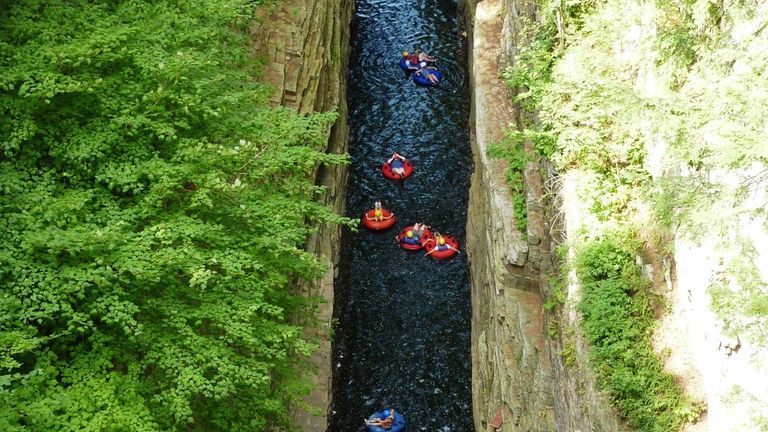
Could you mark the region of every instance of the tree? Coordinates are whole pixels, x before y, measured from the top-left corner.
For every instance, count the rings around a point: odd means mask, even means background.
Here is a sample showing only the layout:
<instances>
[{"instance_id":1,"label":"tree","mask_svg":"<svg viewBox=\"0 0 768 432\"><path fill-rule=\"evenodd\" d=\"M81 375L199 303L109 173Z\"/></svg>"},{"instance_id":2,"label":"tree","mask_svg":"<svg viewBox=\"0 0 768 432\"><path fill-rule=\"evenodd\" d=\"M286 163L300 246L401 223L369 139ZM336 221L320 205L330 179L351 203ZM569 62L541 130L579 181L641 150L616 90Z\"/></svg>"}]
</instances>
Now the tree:
<instances>
[{"instance_id":1,"label":"tree","mask_svg":"<svg viewBox=\"0 0 768 432\"><path fill-rule=\"evenodd\" d=\"M315 258L301 248L318 221L347 222L316 201L322 191L309 178L317 164L346 164L346 157L322 153L326 130L335 113L300 116L290 110L266 108L267 89L255 82L256 64L249 56L246 28L252 12L242 2L229 0L165 2L129 1L103 4L81 1L28 1L15 1L0 22L0 65L4 72L0 78L0 213L5 233L0 243L0 428L10 431L97 430L264 430L270 425L288 427L287 405L306 390L306 383L295 367L315 347L288 318L295 314L313 314L313 301L292 295L287 288L290 279L317 277L323 269Z\"/></svg>"}]
</instances>

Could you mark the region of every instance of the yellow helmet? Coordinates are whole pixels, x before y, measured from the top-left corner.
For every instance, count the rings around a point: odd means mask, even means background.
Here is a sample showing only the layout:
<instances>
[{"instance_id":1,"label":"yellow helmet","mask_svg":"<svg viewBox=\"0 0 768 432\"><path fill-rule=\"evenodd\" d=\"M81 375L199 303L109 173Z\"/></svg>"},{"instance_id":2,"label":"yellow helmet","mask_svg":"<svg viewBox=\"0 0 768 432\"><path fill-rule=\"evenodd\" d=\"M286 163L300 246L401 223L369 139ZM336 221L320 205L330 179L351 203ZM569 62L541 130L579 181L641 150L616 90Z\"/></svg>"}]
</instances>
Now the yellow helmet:
<instances>
[{"instance_id":1,"label":"yellow helmet","mask_svg":"<svg viewBox=\"0 0 768 432\"><path fill-rule=\"evenodd\" d=\"M412 238L413 236L413 231L410 230L406 232L406 236L409 238Z\"/></svg>"},{"instance_id":2,"label":"yellow helmet","mask_svg":"<svg viewBox=\"0 0 768 432\"><path fill-rule=\"evenodd\" d=\"M381 217L382 215L382 211L380 209L376 209L374 213L375 217Z\"/></svg>"},{"instance_id":3,"label":"yellow helmet","mask_svg":"<svg viewBox=\"0 0 768 432\"><path fill-rule=\"evenodd\" d=\"M403 57L407 57L409 54L409 52L407 51L403 51L402 55Z\"/></svg>"},{"instance_id":4,"label":"yellow helmet","mask_svg":"<svg viewBox=\"0 0 768 432\"><path fill-rule=\"evenodd\" d=\"M439 245L445 245L445 239L442 237L440 237L438 241Z\"/></svg>"}]
</instances>

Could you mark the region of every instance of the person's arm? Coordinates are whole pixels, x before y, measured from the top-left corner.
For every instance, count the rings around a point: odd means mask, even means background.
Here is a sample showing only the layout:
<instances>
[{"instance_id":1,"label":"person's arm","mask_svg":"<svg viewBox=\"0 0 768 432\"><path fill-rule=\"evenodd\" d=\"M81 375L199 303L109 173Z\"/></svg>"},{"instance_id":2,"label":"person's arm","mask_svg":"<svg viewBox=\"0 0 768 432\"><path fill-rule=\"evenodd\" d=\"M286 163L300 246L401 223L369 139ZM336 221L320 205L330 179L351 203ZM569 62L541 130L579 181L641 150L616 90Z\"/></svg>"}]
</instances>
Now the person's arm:
<instances>
[{"instance_id":1,"label":"person's arm","mask_svg":"<svg viewBox=\"0 0 768 432\"><path fill-rule=\"evenodd\" d=\"M384 427L387 428L391 427L394 423L394 409L390 409L390 414L386 419L382 421Z\"/></svg>"}]
</instances>

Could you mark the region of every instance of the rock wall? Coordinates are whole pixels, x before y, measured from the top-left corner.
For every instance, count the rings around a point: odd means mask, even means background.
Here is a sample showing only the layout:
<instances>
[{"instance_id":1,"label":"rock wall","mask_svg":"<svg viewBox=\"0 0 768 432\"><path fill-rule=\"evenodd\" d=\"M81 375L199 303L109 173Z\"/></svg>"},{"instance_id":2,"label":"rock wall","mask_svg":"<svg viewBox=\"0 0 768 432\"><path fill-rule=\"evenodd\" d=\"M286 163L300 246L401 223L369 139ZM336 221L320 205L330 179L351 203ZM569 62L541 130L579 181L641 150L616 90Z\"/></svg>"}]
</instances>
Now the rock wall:
<instances>
[{"instance_id":1,"label":"rock wall","mask_svg":"<svg viewBox=\"0 0 768 432\"><path fill-rule=\"evenodd\" d=\"M471 264L472 312L473 407L476 430L487 430L498 410L502 412L503 422L499 431L554 431L554 406L551 371L544 327L539 269L548 267L547 242L542 242L544 226L541 214L532 217L528 233L521 233L516 227L512 199L504 176L505 162L491 159L486 154L489 145L502 139L505 127L517 123L517 114L510 105L506 85L496 78L507 63L508 54L505 50L509 28L517 26L523 16L531 19L535 11L534 4L507 3L501 0L487 0L465 5L470 39L470 66L472 81L472 142L475 169L470 190L468 217L467 248ZM525 175L534 185L533 190L540 190L541 181L537 170L529 170Z\"/></svg>"},{"instance_id":2,"label":"rock wall","mask_svg":"<svg viewBox=\"0 0 768 432\"><path fill-rule=\"evenodd\" d=\"M525 26L537 19L536 2L522 0L483 0L464 4L471 50L470 63L472 82L472 139L474 166L468 213L467 245L471 266L473 312L472 323L473 405L476 430L487 430L497 411L503 414L502 432L533 431L623 431L623 427L606 401L594 388L594 379L587 365L586 345L571 328L577 325L578 314L567 308L561 313L545 313L543 305L551 295L552 276L556 271L553 250L565 230L576 229L557 216L563 202L551 198L560 196L562 181L545 163L531 164L524 173L527 193L528 223L527 233L517 231L512 200L504 175L506 162L491 159L486 155L488 146L503 139L503 129L520 125L520 114L510 105L507 87L498 77L522 46L527 45ZM525 150L533 152L529 144Z\"/></svg>"},{"instance_id":3,"label":"rock wall","mask_svg":"<svg viewBox=\"0 0 768 432\"><path fill-rule=\"evenodd\" d=\"M542 304L552 297L555 268L554 246L570 234L598 226L586 204L594 193L588 183L589 174L572 171L557 176L544 163L529 167L525 173L529 226L526 234L516 231L512 203L503 175L505 163L485 156L489 144L500 140L506 126L520 126L520 115L509 105L505 87L496 77L527 42L525 25L537 19L536 1L524 0L465 0L464 5L471 50L473 150L475 166L470 193L467 247L470 256L473 307L472 336L474 413L476 430L486 430L498 409L504 414L501 431L628 431L602 393L597 391L588 360L588 348L578 329L580 317L575 308L579 298L579 288L572 276L562 283L565 305L542 312ZM767 194L765 165L755 164L741 172L709 173L709 180L738 195L738 185L753 185L746 202L724 207L707 218L711 226L727 225L727 234L713 229L692 241L681 228L661 239L651 238L638 261L653 284L654 293L668 302L655 337L655 346L667 366L694 400L706 400L708 412L695 424L686 425L685 432L768 431L768 379L764 311L744 318L727 317L731 325L743 327L739 338L727 332L728 323L714 313L709 288L718 281L738 300L731 308L747 308L745 296L758 285L764 294L768 271L768 226L755 214L764 214ZM689 167L671 155L664 140L650 137L645 167L654 178L683 175ZM732 276L748 257L758 273L742 273L742 282ZM638 88L655 81L652 61L638 80ZM743 34L745 28L764 28L762 21L754 20L732 28ZM721 220L724 213L732 219Z\"/></svg>"},{"instance_id":4,"label":"rock wall","mask_svg":"<svg viewBox=\"0 0 768 432\"><path fill-rule=\"evenodd\" d=\"M259 8L253 33L255 54L265 62L261 80L272 84L275 90L270 100L272 104L297 109L300 113L323 112L336 108L339 114L338 120L329 128L326 151L335 154L346 153L348 148L348 132L346 94L346 80L349 56L350 26L355 0L288 0ZM333 280L338 271L341 228L335 225L324 225L308 240L307 249L315 252L329 268L320 280L295 287L307 296L320 296L326 301L320 305L318 326L307 330L323 338L322 346L314 353L312 360L316 366L315 389L305 400L320 411L314 414L298 408L293 411L294 423L305 431L326 431L331 395L331 350L330 335L334 291ZM325 167L319 166L315 174L316 184L325 186L327 190L324 201L338 213L343 214L345 206L347 167Z\"/></svg>"}]
</instances>

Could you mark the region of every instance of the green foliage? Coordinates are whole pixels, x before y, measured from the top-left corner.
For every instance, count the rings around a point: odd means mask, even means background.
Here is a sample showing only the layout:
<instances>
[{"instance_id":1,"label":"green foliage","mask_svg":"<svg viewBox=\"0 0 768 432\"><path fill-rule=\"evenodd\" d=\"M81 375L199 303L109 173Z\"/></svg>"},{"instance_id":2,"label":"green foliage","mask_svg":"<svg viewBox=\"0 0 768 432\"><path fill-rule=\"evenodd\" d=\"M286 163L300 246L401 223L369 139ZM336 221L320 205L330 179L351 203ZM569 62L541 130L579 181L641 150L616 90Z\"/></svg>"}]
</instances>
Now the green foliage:
<instances>
[{"instance_id":1,"label":"green foliage","mask_svg":"<svg viewBox=\"0 0 768 432\"><path fill-rule=\"evenodd\" d=\"M516 103L534 115L524 115L518 140L532 142L539 154L548 157L561 172L577 168L590 182L592 215L607 225L625 224L645 211L645 202L651 202L656 224L686 236L721 238L726 246L746 220L759 220L768 228L764 199L768 177L768 131L765 120L768 116L768 47L758 2L714 2L706 0L659 0L650 3L608 0L600 2L575 2L545 1L541 6L542 24L534 28L533 43L519 54L504 76L517 91ZM741 335L761 344L765 342L765 287L748 244L741 247L738 260L728 259L711 290L712 306L732 335ZM660 402L647 401L651 414L642 412L638 390L647 382L633 383L633 374L614 366L602 376L610 376L615 403L646 430L674 430L649 421ZM629 285L606 278L600 288L616 305L586 304L596 312L616 306L627 316L645 317L645 301L639 303L640 288L629 289L627 298L619 297ZM614 323L607 314L605 320L615 326L616 338L624 338L621 317ZM659 366L649 360L626 370L653 370ZM686 408L676 418L695 417L696 412ZM596 256L588 262L604 268ZM610 254L603 258L609 263L618 259ZM638 354L638 362L647 360Z\"/></svg>"},{"instance_id":2,"label":"green foliage","mask_svg":"<svg viewBox=\"0 0 768 432\"><path fill-rule=\"evenodd\" d=\"M573 335L564 335L564 345L562 349L559 354L561 357L566 367L571 367L575 365L576 361L576 348L575 341L572 339Z\"/></svg>"},{"instance_id":3,"label":"green foliage","mask_svg":"<svg viewBox=\"0 0 768 432\"><path fill-rule=\"evenodd\" d=\"M597 177L596 189L602 191L593 204L593 209L604 221L626 210L637 188L649 179L644 167L644 138L639 134L643 128L639 125L630 127L644 108L644 102L635 95L632 86L623 78L628 75L622 65L616 66L609 56L614 37L600 30L602 26L619 27L611 18L585 20L594 5L565 5L566 11L561 10L569 20L569 39L571 44L566 51L557 50L555 43L558 32L553 15L547 16L541 25L534 27L535 36L530 46L521 49L512 66L505 71L504 76L508 84L517 90L514 100L524 112L522 131L511 133L512 139L522 142L530 141L538 154L553 161L559 169L577 168L594 171ZM582 43L583 36L576 29L600 39ZM558 5L552 9L552 14L564 5Z\"/></svg>"},{"instance_id":4,"label":"green foliage","mask_svg":"<svg viewBox=\"0 0 768 432\"><path fill-rule=\"evenodd\" d=\"M0 429L9 431L110 430L153 431L157 430L244 431L289 428L288 406L308 390L303 363L317 343L303 335L293 316L311 321L317 301L293 295L288 289L290 280L315 278L324 270L315 257L302 249L306 238L320 222L349 222L317 202L324 191L309 178L319 164L346 164L345 156L323 153L326 130L336 113L302 116L287 110L266 108L268 89L254 82L255 67L246 33L252 11L235 0L107 3L77 1L13 2L0 19L0 194L0 216L4 230L0 250Z\"/></svg>"},{"instance_id":5,"label":"green foliage","mask_svg":"<svg viewBox=\"0 0 768 432\"><path fill-rule=\"evenodd\" d=\"M507 161L507 166L505 170L505 176L511 191L515 215L516 225L521 232L525 233L527 226L527 209L524 171L529 161L529 157L525 151L522 142L515 139L515 135L507 135L502 142L489 146L487 153L490 157L498 159L503 159Z\"/></svg>"},{"instance_id":6,"label":"green foliage","mask_svg":"<svg viewBox=\"0 0 768 432\"><path fill-rule=\"evenodd\" d=\"M641 431L666 432L680 430L683 424L696 420L700 415L702 408L687 398L672 376L663 371L663 364L652 350L651 341L654 322L645 292L646 284L634 259L638 245L636 240L625 235L610 235L603 239L587 243L576 252L575 269L582 291L582 299L578 305L583 318L584 335L591 346L590 357L600 385L607 390L612 401L629 424Z\"/></svg>"},{"instance_id":7,"label":"green foliage","mask_svg":"<svg viewBox=\"0 0 768 432\"><path fill-rule=\"evenodd\" d=\"M549 291L549 296L543 306L544 310L549 311L553 311L565 304L566 296L566 286L568 282L570 267L567 256L569 249L567 244L561 244L556 247L555 252L557 258L556 263L557 269L557 273L551 275L548 281Z\"/></svg>"},{"instance_id":8,"label":"green foliage","mask_svg":"<svg viewBox=\"0 0 768 432\"><path fill-rule=\"evenodd\" d=\"M760 257L750 242L745 239L741 239L740 253L731 257L729 261L724 263L722 270L715 276L712 284L709 289L711 301L711 307L724 324L724 333L732 337L742 337L747 341L759 347L768 348L768 285L762 277L756 264Z\"/></svg>"},{"instance_id":9,"label":"green foliage","mask_svg":"<svg viewBox=\"0 0 768 432\"><path fill-rule=\"evenodd\" d=\"M528 31L534 34L534 39L530 44L521 47L512 64L503 71L502 76L507 85L515 89L516 94L513 100L519 107L530 112L534 111L539 108L545 91L552 82L552 67L556 57L554 50L556 30L549 20L546 24L532 26Z\"/></svg>"}]
</instances>

